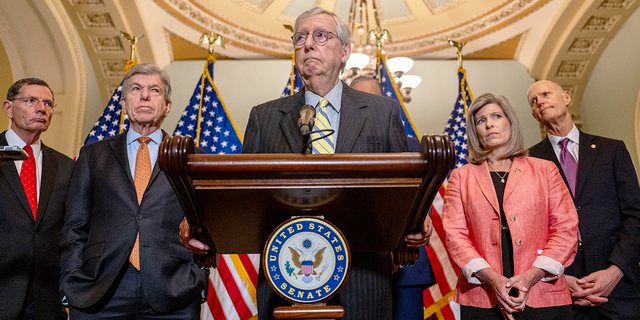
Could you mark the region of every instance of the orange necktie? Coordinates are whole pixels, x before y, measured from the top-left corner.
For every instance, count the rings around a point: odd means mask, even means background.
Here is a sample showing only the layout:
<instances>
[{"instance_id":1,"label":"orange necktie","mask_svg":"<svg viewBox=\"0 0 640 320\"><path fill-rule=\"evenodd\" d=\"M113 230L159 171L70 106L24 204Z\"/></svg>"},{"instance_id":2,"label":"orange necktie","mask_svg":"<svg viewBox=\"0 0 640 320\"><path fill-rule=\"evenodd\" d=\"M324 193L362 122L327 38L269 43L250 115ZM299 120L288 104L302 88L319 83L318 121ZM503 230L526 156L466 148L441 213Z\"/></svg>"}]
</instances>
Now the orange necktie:
<instances>
[{"instance_id":1,"label":"orange necktie","mask_svg":"<svg viewBox=\"0 0 640 320\"><path fill-rule=\"evenodd\" d=\"M138 203L141 203L145 190L149 182L151 175L151 162L148 147L148 143L152 140L148 137L139 137L137 140L141 143L140 144L137 154L134 176L134 182L136 189ZM130 255L129 260L134 267L138 270L140 270L139 248L139 232Z\"/></svg>"},{"instance_id":2,"label":"orange necktie","mask_svg":"<svg viewBox=\"0 0 640 320\"><path fill-rule=\"evenodd\" d=\"M20 174L20 178L32 212L34 220L35 222L37 215L37 189L36 166L35 159L32 148L28 143L23 149L27 152L29 157L27 160L23 161Z\"/></svg>"}]
</instances>

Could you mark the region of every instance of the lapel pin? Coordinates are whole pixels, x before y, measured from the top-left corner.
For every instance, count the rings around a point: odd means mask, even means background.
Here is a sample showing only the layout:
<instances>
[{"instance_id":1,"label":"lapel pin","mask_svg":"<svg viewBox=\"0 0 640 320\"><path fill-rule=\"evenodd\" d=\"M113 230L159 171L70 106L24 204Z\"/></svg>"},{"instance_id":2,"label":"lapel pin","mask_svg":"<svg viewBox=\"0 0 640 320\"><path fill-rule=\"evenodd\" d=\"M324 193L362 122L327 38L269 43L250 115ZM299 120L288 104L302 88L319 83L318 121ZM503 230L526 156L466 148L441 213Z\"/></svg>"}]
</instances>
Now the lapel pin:
<instances>
[{"instance_id":1,"label":"lapel pin","mask_svg":"<svg viewBox=\"0 0 640 320\"><path fill-rule=\"evenodd\" d=\"M514 171L518 173L521 173L521 170L518 168L517 167Z\"/></svg>"},{"instance_id":2,"label":"lapel pin","mask_svg":"<svg viewBox=\"0 0 640 320\"><path fill-rule=\"evenodd\" d=\"M593 144L591 146L592 149L596 148L596 146L597 145Z\"/></svg>"}]
</instances>

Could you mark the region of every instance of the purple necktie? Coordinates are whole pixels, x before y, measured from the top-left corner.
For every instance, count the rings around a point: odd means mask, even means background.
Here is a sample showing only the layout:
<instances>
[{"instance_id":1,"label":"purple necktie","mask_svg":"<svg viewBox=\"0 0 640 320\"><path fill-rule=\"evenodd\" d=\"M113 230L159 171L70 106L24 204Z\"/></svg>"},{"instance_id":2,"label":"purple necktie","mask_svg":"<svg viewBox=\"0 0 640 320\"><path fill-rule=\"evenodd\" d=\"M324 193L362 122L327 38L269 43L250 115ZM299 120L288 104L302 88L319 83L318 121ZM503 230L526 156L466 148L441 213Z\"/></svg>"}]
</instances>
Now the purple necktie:
<instances>
[{"instance_id":1,"label":"purple necktie","mask_svg":"<svg viewBox=\"0 0 640 320\"><path fill-rule=\"evenodd\" d=\"M559 143L561 148L560 155L560 162L571 192L575 197L575 191L577 176L577 163L575 159L568 149L567 150L567 145L570 140L567 138L563 138Z\"/></svg>"}]
</instances>

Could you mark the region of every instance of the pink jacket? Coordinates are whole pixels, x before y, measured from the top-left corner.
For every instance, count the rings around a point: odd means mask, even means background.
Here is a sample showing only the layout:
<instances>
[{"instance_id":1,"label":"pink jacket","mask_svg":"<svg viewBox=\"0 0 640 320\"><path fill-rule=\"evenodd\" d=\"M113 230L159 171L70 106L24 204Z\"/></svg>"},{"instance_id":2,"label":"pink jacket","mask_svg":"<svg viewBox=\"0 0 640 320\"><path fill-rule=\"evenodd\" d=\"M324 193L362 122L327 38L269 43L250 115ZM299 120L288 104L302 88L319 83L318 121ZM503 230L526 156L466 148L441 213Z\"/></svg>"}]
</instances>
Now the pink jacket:
<instances>
[{"instance_id":1,"label":"pink jacket","mask_svg":"<svg viewBox=\"0 0 640 320\"><path fill-rule=\"evenodd\" d=\"M547 257L567 268L573 260L577 250L578 217L570 194L557 168L552 162L534 158L514 158L505 188L503 206L513 241L514 267L515 274L519 274L529 269L539 255ZM461 269L474 259L482 258L497 272L502 275L500 213L500 209L487 162L477 165L469 164L452 171L444 199L443 220L446 247L452 260ZM571 304L571 299L564 275L560 274L558 279L547 282L540 281L531 288L527 303L531 307L545 307ZM486 284L471 284L461 272L456 288L455 301L462 305L486 308L490 308L498 303L492 288Z\"/></svg>"}]
</instances>

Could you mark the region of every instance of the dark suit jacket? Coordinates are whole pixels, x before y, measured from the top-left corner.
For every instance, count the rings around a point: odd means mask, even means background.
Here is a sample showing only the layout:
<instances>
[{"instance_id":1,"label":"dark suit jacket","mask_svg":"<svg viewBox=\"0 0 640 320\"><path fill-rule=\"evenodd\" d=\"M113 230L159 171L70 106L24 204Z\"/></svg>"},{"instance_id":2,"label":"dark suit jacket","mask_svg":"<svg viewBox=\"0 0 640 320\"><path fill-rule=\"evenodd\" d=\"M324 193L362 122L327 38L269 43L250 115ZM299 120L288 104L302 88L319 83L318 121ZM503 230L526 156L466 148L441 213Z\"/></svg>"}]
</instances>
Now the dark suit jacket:
<instances>
[{"instance_id":1,"label":"dark suit jacket","mask_svg":"<svg viewBox=\"0 0 640 320\"><path fill-rule=\"evenodd\" d=\"M0 283L1 319L13 319L17 318L30 290L35 298L36 319L59 319L62 310L61 299L58 292L58 283L60 271L59 262L60 254L59 245L65 210L65 201L74 162L70 158L42 144L42 171L37 219L35 222L17 170L13 161L0 161L0 237ZM0 134L0 146L7 146L7 141L4 132Z\"/></svg>"},{"instance_id":2,"label":"dark suit jacket","mask_svg":"<svg viewBox=\"0 0 640 320\"><path fill-rule=\"evenodd\" d=\"M579 217L579 223L584 251L583 264L578 254L573 264L565 270L566 274L572 275L580 278L596 271L605 269L613 263L623 271L624 277L620 283L636 283L640 257L640 187L630 156L623 142L580 132L578 171L574 201ZM530 149L530 155L552 161L557 165L566 183L566 179L549 139L545 139Z\"/></svg>"},{"instance_id":3,"label":"dark suit jacket","mask_svg":"<svg viewBox=\"0 0 640 320\"><path fill-rule=\"evenodd\" d=\"M149 183L139 206L127 156L126 133L83 147L80 152L73 174L67 202L67 215L64 226L63 237L61 291L67 296L69 304L77 308L87 308L98 302L113 283L120 270L128 264L128 259L138 231L140 235L140 255L142 288L151 307L158 312L168 312L184 308L200 296L207 283L207 273L194 263L191 254L180 243L178 230L184 214L179 202L167 178L156 162Z\"/></svg>"},{"instance_id":4,"label":"dark suit jacket","mask_svg":"<svg viewBox=\"0 0 640 320\"><path fill-rule=\"evenodd\" d=\"M401 122L397 103L393 100L355 90L343 83L343 89L341 105L339 131L335 153L370 153L403 152L407 150L405 132ZM303 145L303 140L298 126L299 112L305 102L304 90L294 95L267 102L253 108L250 115L245 134L242 153L300 153Z\"/></svg>"},{"instance_id":5,"label":"dark suit jacket","mask_svg":"<svg viewBox=\"0 0 640 320\"><path fill-rule=\"evenodd\" d=\"M397 103L390 99L354 90L343 83L339 132L336 144L336 153L370 153L403 152L407 150L405 132L401 122ZM388 253L354 253L349 280L338 296L330 300L327 304L341 304L345 309L345 315L342 319L391 319L391 304L390 261ZM299 112L305 102L304 92L301 91L295 95L267 102L252 109L244 138L243 153L300 153L303 145L303 140L298 126ZM272 312L274 307L287 304L272 291L261 274L257 292L259 319L273 318Z\"/></svg>"}]
</instances>

